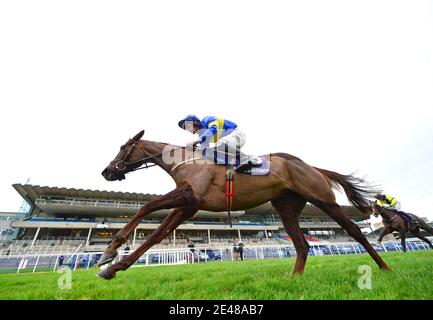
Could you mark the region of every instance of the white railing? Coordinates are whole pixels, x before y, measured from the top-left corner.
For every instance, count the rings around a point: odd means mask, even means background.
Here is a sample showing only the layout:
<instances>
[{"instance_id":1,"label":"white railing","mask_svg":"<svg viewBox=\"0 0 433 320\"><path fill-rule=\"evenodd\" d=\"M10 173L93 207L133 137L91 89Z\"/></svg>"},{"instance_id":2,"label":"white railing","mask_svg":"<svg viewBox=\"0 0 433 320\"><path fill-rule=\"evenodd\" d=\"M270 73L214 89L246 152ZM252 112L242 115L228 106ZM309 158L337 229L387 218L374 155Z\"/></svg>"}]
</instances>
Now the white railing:
<instances>
[{"instance_id":1,"label":"white railing","mask_svg":"<svg viewBox=\"0 0 433 320\"><path fill-rule=\"evenodd\" d=\"M268 245L251 245L244 247L243 253L242 257L234 251L232 246L224 246L212 245L194 248L194 252L190 249L177 249L173 248L167 249L151 249L141 256L132 267L184 264L198 262L202 262L245 259L246 260L255 260L271 258L288 258L296 256L295 248L290 244ZM62 253L50 254L44 253L12 254L0 256L0 269L3 273L8 272L14 272L18 273L44 271L55 271L63 265L67 265L71 270L84 269L88 269L95 266L102 252L73 252L72 250L67 253ZM359 254L367 252L359 243L347 242L345 243L310 243L309 255L314 256L353 254ZM385 252L394 251L399 252L403 250L400 242L394 241L384 242L380 245L371 243L377 252ZM430 250L429 246L423 242L416 239L406 241L407 251ZM120 249L118 257L112 262L115 263L133 251L126 252Z\"/></svg>"},{"instance_id":2,"label":"white railing","mask_svg":"<svg viewBox=\"0 0 433 320\"><path fill-rule=\"evenodd\" d=\"M29 246L25 247L17 246L12 245L5 249L0 250L0 257L5 255L12 256L16 255L33 254L53 254L59 252L69 252L77 247L75 246L69 245L47 246L46 245L42 246L32 246L34 247Z\"/></svg>"},{"instance_id":3,"label":"white railing","mask_svg":"<svg viewBox=\"0 0 433 320\"><path fill-rule=\"evenodd\" d=\"M55 271L62 267L67 267L72 270L84 269L87 270L95 265L103 252L95 252L87 253L71 251L67 253L47 254L36 253L2 256L0 258L0 269L5 273L34 273L40 271ZM150 250L140 257L132 267L149 266L154 266L195 263L194 255L190 250L186 249L180 250ZM118 256L112 263L119 261L129 253L121 250Z\"/></svg>"}]
</instances>

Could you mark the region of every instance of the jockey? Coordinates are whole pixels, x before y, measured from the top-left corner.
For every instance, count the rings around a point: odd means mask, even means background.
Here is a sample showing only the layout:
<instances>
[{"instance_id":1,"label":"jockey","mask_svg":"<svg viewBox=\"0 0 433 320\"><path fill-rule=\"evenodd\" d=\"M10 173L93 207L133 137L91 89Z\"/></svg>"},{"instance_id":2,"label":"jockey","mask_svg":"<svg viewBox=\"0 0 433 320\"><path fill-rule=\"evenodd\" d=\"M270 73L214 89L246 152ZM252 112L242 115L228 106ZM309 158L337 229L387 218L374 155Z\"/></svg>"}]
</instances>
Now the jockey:
<instances>
[{"instance_id":1,"label":"jockey","mask_svg":"<svg viewBox=\"0 0 433 320\"><path fill-rule=\"evenodd\" d=\"M380 206L389 208L397 210L400 210L401 208L401 204L393 197L389 195L379 193L375 195L375 197L377 200L377 204Z\"/></svg>"},{"instance_id":2,"label":"jockey","mask_svg":"<svg viewBox=\"0 0 433 320\"><path fill-rule=\"evenodd\" d=\"M377 200L376 202L379 206L395 210L404 220L410 224L417 224L417 221L410 215L402 211L401 210L401 205L399 201L398 201L393 197L389 195L383 194L376 194L375 197Z\"/></svg>"},{"instance_id":3,"label":"jockey","mask_svg":"<svg viewBox=\"0 0 433 320\"><path fill-rule=\"evenodd\" d=\"M219 150L224 151L227 145L230 155L239 154L240 158L240 165L237 170L243 169L248 167L261 165L262 162L260 158L256 157L250 157L239 151L245 145L245 134L238 128L237 124L229 120L212 116L207 116L200 120L196 115L188 115L178 123L179 127L188 131L194 134L199 132L199 138L191 142L187 143L186 147L192 147L198 144L202 147L207 148L209 147L209 143L215 143L215 147Z\"/></svg>"}]
</instances>

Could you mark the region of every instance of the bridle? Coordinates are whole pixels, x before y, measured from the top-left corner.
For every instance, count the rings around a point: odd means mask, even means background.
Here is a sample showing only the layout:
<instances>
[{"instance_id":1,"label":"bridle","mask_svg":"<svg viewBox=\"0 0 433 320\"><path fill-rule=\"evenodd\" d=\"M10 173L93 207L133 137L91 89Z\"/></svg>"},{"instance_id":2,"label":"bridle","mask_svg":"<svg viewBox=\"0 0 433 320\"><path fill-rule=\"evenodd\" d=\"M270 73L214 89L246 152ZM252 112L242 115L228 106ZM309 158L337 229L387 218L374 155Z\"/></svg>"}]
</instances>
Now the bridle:
<instances>
[{"instance_id":1,"label":"bridle","mask_svg":"<svg viewBox=\"0 0 433 320\"><path fill-rule=\"evenodd\" d=\"M379 216L383 213L385 208L384 207L380 207L379 211L375 206L374 208L374 212L375 212L377 216Z\"/></svg>"},{"instance_id":2,"label":"bridle","mask_svg":"<svg viewBox=\"0 0 433 320\"><path fill-rule=\"evenodd\" d=\"M131 145L129 140L128 143L124 146L122 146L122 148L127 146L129 143L129 149L122 158L116 162L115 167L116 170L124 174L128 168L128 167L133 166L139 163L143 162L139 167L128 170L128 172L135 171L141 169L150 168L148 167L156 166L156 164L153 164L149 165L147 160L159 155L157 155L149 156L140 158L134 161L129 161L131 162L126 161L129 157L132 152L135 148L138 145L142 154L146 154L145 153L140 144L136 141L134 141ZM144 163L145 167L141 167Z\"/></svg>"},{"instance_id":3,"label":"bridle","mask_svg":"<svg viewBox=\"0 0 433 320\"><path fill-rule=\"evenodd\" d=\"M382 216L383 220L389 221L393 221L397 216L396 214L390 218L387 218L383 217L382 214L385 210L387 208L383 207L380 207L380 210L378 212L375 210L377 210L376 206L373 205L373 212L375 213L377 212L377 216L375 217Z\"/></svg>"},{"instance_id":4,"label":"bridle","mask_svg":"<svg viewBox=\"0 0 433 320\"><path fill-rule=\"evenodd\" d=\"M129 144L130 148L121 159L117 161L114 167L121 174L126 174L126 173L153 167L158 165L154 162L149 162L149 160L153 160L156 157L158 157L178 149L182 149L184 147L178 147L167 151L149 155L148 156L144 156L136 160L128 162L127 160L134 149L138 145L139 148L142 154L145 155L146 153L139 141L135 141L130 145L131 139L125 145L120 148L126 148ZM136 168L133 168L127 171L128 167L129 167L139 164Z\"/></svg>"}]
</instances>

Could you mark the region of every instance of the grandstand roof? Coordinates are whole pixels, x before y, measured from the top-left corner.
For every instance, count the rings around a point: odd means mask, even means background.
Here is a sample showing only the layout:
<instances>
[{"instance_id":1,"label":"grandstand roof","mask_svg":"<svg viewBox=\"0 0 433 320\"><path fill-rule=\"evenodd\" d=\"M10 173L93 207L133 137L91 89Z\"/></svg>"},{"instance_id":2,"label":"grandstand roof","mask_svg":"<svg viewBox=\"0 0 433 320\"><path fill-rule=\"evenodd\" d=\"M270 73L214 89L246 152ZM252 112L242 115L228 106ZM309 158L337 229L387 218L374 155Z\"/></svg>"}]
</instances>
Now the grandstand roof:
<instances>
[{"instance_id":1,"label":"grandstand roof","mask_svg":"<svg viewBox=\"0 0 433 320\"><path fill-rule=\"evenodd\" d=\"M105 191L85 189L80 189L60 187L54 187L24 184L13 184L13 186L18 193L30 204L35 204L35 200L43 196L61 197L68 198L83 198L94 199L113 200L136 201L148 201L158 196L159 195L153 194L133 193L127 192Z\"/></svg>"}]
</instances>

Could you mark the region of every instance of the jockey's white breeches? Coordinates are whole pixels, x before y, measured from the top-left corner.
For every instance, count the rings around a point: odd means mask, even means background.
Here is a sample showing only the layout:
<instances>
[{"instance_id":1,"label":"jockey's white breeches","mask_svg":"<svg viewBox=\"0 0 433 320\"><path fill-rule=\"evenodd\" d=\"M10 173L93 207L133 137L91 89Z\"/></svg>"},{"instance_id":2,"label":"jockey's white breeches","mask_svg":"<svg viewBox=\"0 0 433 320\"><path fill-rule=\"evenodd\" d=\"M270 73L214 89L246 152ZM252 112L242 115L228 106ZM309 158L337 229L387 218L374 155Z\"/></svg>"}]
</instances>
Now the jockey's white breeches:
<instances>
[{"instance_id":1,"label":"jockey's white breeches","mask_svg":"<svg viewBox=\"0 0 433 320\"><path fill-rule=\"evenodd\" d=\"M398 202L396 204L392 206L388 205L389 204L384 205L384 207L392 209L395 209L400 211L401 209L401 204L402 203Z\"/></svg>"},{"instance_id":2,"label":"jockey's white breeches","mask_svg":"<svg viewBox=\"0 0 433 320\"><path fill-rule=\"evenodd\" d=\"M398 202L392 207L397 210L401 210L401 204L402 203Z\"/></svg>"},{"instance_id":3,"label":"jockey's white breeches","mask_svg":"<svg viewBox=\"0 0 433 320\"><path fill-rule=\"evenodd\" d=\"M234 150L242 148L245 144L246 140L246 136L245 135L240 129L236 128L229 134L219 139L216 144L216 147L219 147L223 145L227 145L230 149Z\"/></svg>"}]
</instances>

